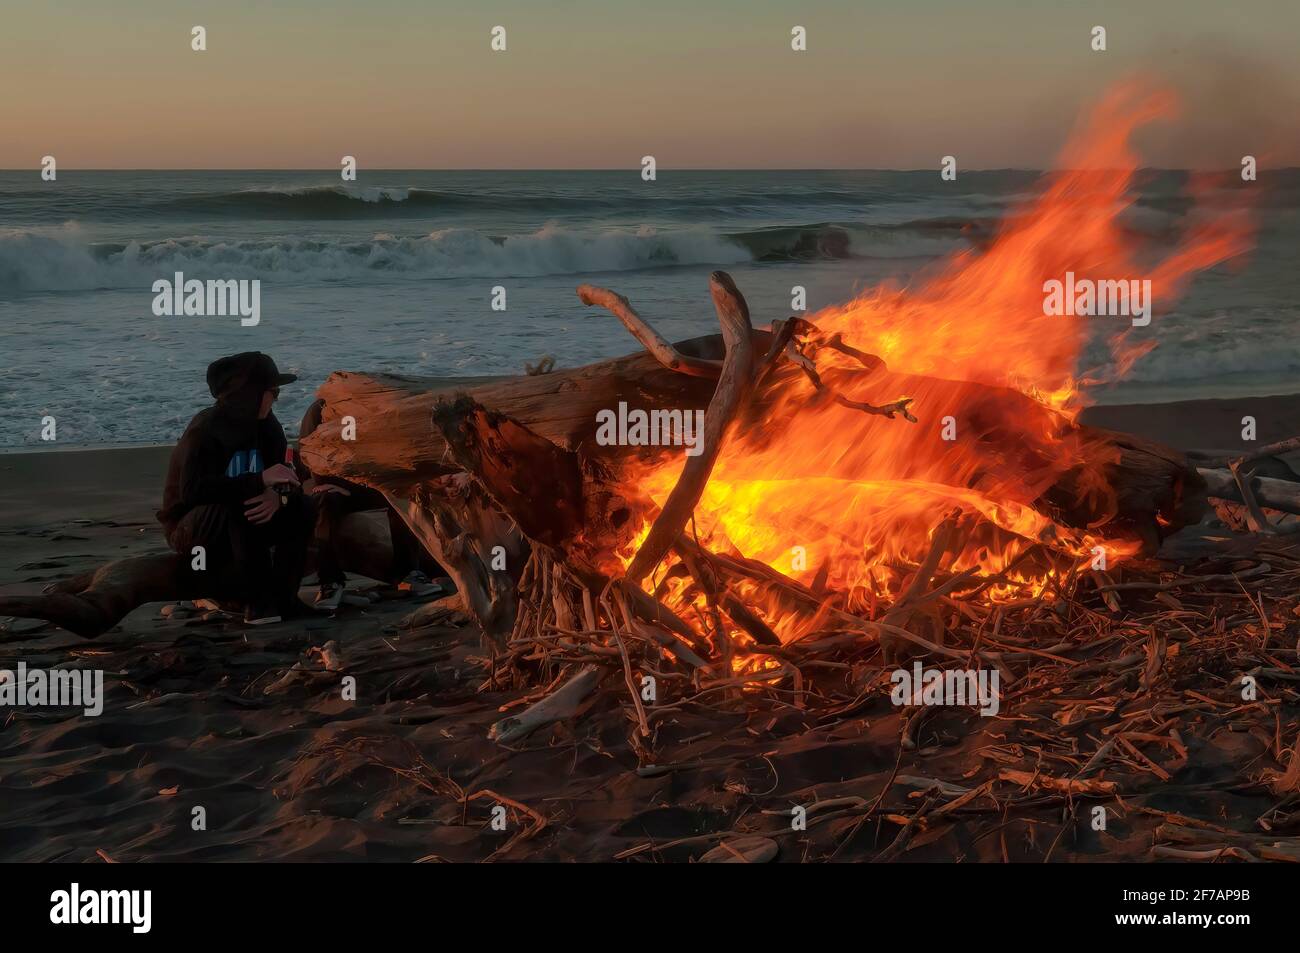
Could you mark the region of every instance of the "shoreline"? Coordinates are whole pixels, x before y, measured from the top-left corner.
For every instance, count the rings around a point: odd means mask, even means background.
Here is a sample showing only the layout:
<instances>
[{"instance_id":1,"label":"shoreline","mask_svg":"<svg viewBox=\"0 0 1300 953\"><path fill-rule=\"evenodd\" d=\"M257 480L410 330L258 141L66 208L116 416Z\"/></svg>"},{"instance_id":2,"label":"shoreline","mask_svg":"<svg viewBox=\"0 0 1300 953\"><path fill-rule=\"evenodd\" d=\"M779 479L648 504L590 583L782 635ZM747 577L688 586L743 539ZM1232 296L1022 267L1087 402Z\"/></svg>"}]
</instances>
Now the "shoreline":
<instances>
[{"instance_id":1,"label":"shoreline","mask_svg":"<svg viewBox=\"0 0 1300 953\"><path fill-rule=\"evenodd\" d=\"M32 454L90 452L128 450L146 450L173 446L173 444L160 441L133 441L118 443L105 443L65 446L56 446L26 445L0 448L0 457Z\"/></svg>"},{"instance_id":2,"label":"shoreline","mask_svg":"<svg viewBox=\"0 0 1300 953\"><path fill-rule=\"evenodd\" d=\"M1108 429L1124 431L1159 441L1179 449L1220 449L1240 443L1240 416L1253 415L1257 422L1257 443L1261 445L1290 436L1300 435L1300 392L1144 402L1093 403L1079 413L1079 422ZM63 453L169 450L175 443L156 439L66 446L36 444L0 447L0 459ZM478 383L491 378L465 377L465 383ZM455 378L430 378L445 384L454 384Z\"/></svg>"}]
</instances>

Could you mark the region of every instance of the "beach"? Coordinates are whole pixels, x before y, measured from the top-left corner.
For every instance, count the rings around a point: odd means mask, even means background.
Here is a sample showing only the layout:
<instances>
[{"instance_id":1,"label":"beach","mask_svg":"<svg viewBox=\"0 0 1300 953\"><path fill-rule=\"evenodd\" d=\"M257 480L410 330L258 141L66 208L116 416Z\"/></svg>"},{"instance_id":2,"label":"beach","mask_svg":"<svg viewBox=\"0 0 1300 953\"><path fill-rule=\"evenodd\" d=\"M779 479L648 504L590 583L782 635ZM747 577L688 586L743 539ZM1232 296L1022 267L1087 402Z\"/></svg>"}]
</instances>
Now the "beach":
<instances>
[{"instance_id":1,"label":"beach","mask_svg":"<svg viewBox=\"0 0 1300 953\"><path fill-rule=\"evenodd\" d=\"M110 631L90 641L53 628L5 633L0 644L0 668L91 666L105 671L104 711L96 718L63 709L13 709L0 730L1 859L8 861L306 860L462 861L483 859L596 861L698 859L729 831L754 830L783 845L787 807L879 791L893 778L892 798L903 802L931 776L956 782L969 775L1006 729L996 719L897 761L901 714L880 695L828 722L800 711L706 714L683 710L657 736L661 770L639 765L621 709L608 706L506 748L487 739L490 726L525 700L521 692L483 690L478 633L450 599L400 598L391 593L366 607L345 606L336 617L247 629L235 621L161 615L162 604L142 605ZM115 558L158 550L164 545L155 517L168 446L0 454L0 593L26 592ZM1050 854L1057 861L1147 859L1154 830L1170 811L1209 817L1227 829L1247 831L1272 798L1239 790L1242 771L1268 750L1273 739L1210 729L1184 739L1193 768L1127 799L1132 810L1101 835L1064 838ZM1178 448L1242 450L1240 417L1256 417L1259 445L1300 434L1300 396L1092 408L1084 421L1162 441ZM904 844L908 860L1042 860L1045 845L1034 843L1034 819L1012 821L1004 838L972 836L978 813ZM797 851L783 846L780 859L869 860L895 841L895 825L880 817L865 825L832 817L799 836ZM334 671L322 668L316 650L333 640L340 662ZM492 829L492 807L507 804L505 831ZM342 697L343 675L356 678L356 702ZM417 628L403 628L403 619L433 603ZM196 808L202 808L206 830L195 830Z\"/></svg>"}]
</instances>

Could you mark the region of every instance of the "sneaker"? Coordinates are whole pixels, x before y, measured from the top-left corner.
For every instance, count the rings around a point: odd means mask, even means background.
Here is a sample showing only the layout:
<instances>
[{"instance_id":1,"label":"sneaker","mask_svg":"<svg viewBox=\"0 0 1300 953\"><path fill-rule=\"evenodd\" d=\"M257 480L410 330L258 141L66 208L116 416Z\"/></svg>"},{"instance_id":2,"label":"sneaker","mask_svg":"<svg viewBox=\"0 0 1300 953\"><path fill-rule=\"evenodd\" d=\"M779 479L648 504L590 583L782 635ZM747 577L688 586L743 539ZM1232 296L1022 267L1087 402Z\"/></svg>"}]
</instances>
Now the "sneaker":
<instances>
[{"instance_id":1,"label":"sneaker","mask_svg":"<svg viewBox=\"0 0 1300 953\"><path fill-rule=\"evenodd\" d=\"M278 623L282 620L282 615L271 607L258 604L249 604L246 608L244 614L244 621L245 625L257 626Z\"/></svg>"},{"instance_id":2,"label":"sneaker","mask_svg":"<svg viewBox=\"0 0 1300 953\"><path fill-rule=\"evenodd\" d=\"M338 608L344 596L344 586L336 583L320 585L314 601L315 608L333 610Z\"/></svg>"},{"instance_id":3,"label":"sneaker","mask_svg":"<svg viewBox=\"0 0 1300 953\"><path fill-rule=\"evenodd\" d=\"M426 574L418 570L414 570L405 577L397 586L398 591L419 597L442 592L442 586L436 581L431 582Z\"/></svg>"}]
</instances>

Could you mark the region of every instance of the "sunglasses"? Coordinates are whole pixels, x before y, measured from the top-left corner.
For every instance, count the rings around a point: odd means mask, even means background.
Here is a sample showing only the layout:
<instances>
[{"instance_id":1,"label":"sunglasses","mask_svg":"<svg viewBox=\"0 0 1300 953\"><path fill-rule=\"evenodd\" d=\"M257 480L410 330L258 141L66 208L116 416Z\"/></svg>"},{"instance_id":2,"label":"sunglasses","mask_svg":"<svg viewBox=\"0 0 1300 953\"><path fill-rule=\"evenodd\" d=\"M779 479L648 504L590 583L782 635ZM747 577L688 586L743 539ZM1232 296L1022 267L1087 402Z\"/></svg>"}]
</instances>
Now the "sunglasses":
<instances>
[{"instance_id":1,"label":"sunglasses","mask_svg":"<svg viewBox=\"0 0 1300 953\"><path fill-rule=\"evenodd\" d=\"M270 392L272 393L274 399L278 399L280 395L280 389L278 386L270 388Z\"/></svg>"}]
</instances>

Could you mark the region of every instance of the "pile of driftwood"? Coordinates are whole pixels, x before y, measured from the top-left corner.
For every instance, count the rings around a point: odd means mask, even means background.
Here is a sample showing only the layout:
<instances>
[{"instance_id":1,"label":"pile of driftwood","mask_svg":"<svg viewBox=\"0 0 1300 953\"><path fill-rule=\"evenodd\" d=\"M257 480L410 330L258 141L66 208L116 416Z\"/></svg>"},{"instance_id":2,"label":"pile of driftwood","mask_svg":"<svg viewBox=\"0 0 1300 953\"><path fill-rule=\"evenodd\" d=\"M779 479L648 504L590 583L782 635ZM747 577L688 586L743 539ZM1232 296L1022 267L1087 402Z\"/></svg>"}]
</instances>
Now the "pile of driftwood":
<instances>
[{"instance_id":1,"label":"pile of driftwood","mask_svg":"<svg viewBox=\"0 0 1300 953\"><path fill-rule=\"evenodd\" d=\"M1250 475L1252 459L1291 448L1271 447L1251 458L1194 465L1182 453L1149 441L1078 424L1013 390L892 373L879 359L797 317L754 330L744 298L726 273L714 272L709 283L722 334L670 344L620 295L584 284L578 296L615 314L645 349L643 353L571 370L433 386L418 379L336 373L322 388L324 423L302 446L312 469L380 488L455 580L468 610L483 630L490 674L484 689L524 688L526 697L493 731L499 741L513 744L540 727L580 714L599 698L619 693L648 757L656 722L683 705L747 705L764 693L786 704L840 706L875 688L865 671L911 657L998 667L1005 685L1024 683L1023 662L1096 658L1132 632L1103 626L1125 586L1161 592L1232 578L1228 570L1117 582L1041 545L1027 546L1018 559L1047 580L1017 600L991 602L986 590L1012 585L1012 569L993 579L947 569L979 520L957 510L937 523L925 558L891 567L894 600L864 609L735 551L713 551L697 537L692 517L724 443L762 428L764 440L779 440L784 422L769 411L793 386L811 384L809 401L832 402L857 415L865 440L873 427L911 427L911 400L873 397L948 388L962 431L988 443L991 470L1010 458L1032 468L1041 449L1016 443L1015 430L987 423L1019 418L1025 432L1055 431L1104 467L1056 473L1032 506L1062 526L1095 528L1139 542L1149 557L1171 533L1202 520L1213 500L1233 502L1262 534L1277 533L1264 511L1300 512L1296 484ZM703 453L687 459L672 493L657 507L642 491L638 480L666 451L660 448L605 445L595 439L597 413L622 401L649 407L706 408ZM805 619L799 641L781 644L773 612ZM826 348L850 357L856 371L819 367L815 356ZM345 417L359 428L356 441L341 439ZM1107 493L1094 492L1099 471Z\"/></svg>"},{"instance_id":2,"label":"pile of driftwood","mask_svg":"<svg viewBox=\"0 0 1300 953\"><path fill-rule=\"evenodd\" d=\"M844 795L828 777L829 794L802 802L803 825L792 825L789 798L763 800L732 829L673 841L646 842L621 856L660 855L717 844L754 860L775 854L786 837L810 837L828 857L875 839L874 860L892 860L962 827L968 842L994 834L993 851L971 848L979 857L1008 859L1009 819L1028 819L1049 833L1041 844L1012 843L1012 856L1040 860L1077 854L1090 829L1093 853L1105 854L1107 841L1094 832L1151 829L1151 840L1141 847L1151 859L1300 861L1300 727L1296 640L1300 627L1300 551L1280 540L1269 540L1253 558L1218 557L1199 574L1156 570L1122 583L1081 573L1061 580L1040 598L989 606L940 594L931 601L947 635L945 645L928 647L927 669L995 666L1002 674L998 717L985 719L973 707L906 706L898 709L899 749L893 772L877 792ZM781 657L788 677L753 683L744 700L756 728L791 710L816 726L862 717L875 721L891 691L891 663L869 642L830 639L786 646ZM648 711L652 732L664 721L713 710L722 724L735 708L718 686L704 687L664 710ZM641 769L644 776L701 767L696 763L677 763L671 749ZM928 584L931 593L945 585L942 576Z\"/></svg>"}]
</instances>

